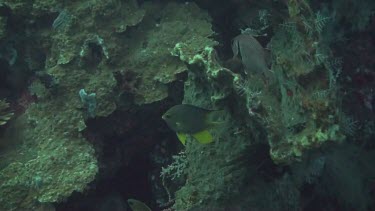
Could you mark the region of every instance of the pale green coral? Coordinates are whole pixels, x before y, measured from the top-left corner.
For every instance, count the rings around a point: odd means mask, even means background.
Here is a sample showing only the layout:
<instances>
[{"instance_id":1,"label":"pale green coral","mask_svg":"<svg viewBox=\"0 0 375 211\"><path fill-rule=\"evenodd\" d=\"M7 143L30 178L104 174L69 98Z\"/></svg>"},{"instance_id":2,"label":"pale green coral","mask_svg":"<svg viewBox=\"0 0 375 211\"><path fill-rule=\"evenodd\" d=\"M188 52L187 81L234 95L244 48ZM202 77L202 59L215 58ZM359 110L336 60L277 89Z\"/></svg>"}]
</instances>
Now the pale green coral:
<instances>
[{"instance_id":1,"label":"pale green coral","mask_svg":"<svg viewBox=\"0 0 375 211\"><path fill-rule=\"evenodd\" d=\"M186 65L180 60L171 55L170 51L174 48L177 43L184 43L184 45L188 45L194 55L196 54L206 46L214 46L216 42L209 38L214 34L211 28L211 19L207 13L203 11L194 3L184 4L179 4L171 2L166 5L158 5L145 3L143 7L147 12L141 24L132 32L134 38L125 37L124 43L129 46L128 52L123 52L126 54L125 59L119 60L119 64L127 67L132 70L136 70L138 75L143 79L140 83L137 91L135 100L137 104L143 104L161 100L167 97L167 85L175 80L177 75L187 70ZM155 19L155 17L162 17L159 23Z\"/></svg>"},{"instance_id":2,"label":"pale green coral","mask_svg":"<svg viewBox=\"0 0 375 211\"><path fill-rule=\"evenodd\" d=\"M92 146L79 134L78 129L79 123L82 118L79 112L72 110L66 110L57 113L55 109L60 108L59 104L64 102L46 103L40 104L34 104L21 116L16 119L3 139L13 143L20 143L14 147L3 152L5 159L0 160L0 180L3 181L0 187L0 210L4 210L31 209L40 202L58 202L68 197L74 191L82 192L88 183L94 180L95 176L98 171L97 162ZM15 127L17 131L10 129Z\"/></svg>"},{"instance_id":3,"label":"pale green coral","mask_svg":"<svg viewBox=\"0 0 375 211\"><path fill-rule=\"evenodd\" d=\"M172 55L177 56L183 61L191 65L198 65L204 70L207 75L209 79L217 79L219 78L233 84L237 83L239 79L239 75L232 72L229 69L222 67L217 59L217 55L215 50L216 49L212 48L218 44L215 42L209 42L210 45L206 45L203 49L202 45L201 47L188 45L185 43L177 43L174 48L171 52ZM220 92L222 93L217 93L211 97L212 102L225 98L228 93L226 92Z\"/></svg>"},{"instance_id":4,"label":"pale green coral","mask_svg":"<svg viewBox=\"0 0 375 211\"><path fill-rule=\"evenodd\" d=\"M343 141L345 137L340 130L338 124L333 124L327 129L317 128L309 126L303 131L297 135L289 136L285 139L288 139L280 145L272 147L270 155L276 162L290 162L294 160L300 160L304 152L310 149L317 148L329 141L339 143Z\"/></svg>"}]
</instances>

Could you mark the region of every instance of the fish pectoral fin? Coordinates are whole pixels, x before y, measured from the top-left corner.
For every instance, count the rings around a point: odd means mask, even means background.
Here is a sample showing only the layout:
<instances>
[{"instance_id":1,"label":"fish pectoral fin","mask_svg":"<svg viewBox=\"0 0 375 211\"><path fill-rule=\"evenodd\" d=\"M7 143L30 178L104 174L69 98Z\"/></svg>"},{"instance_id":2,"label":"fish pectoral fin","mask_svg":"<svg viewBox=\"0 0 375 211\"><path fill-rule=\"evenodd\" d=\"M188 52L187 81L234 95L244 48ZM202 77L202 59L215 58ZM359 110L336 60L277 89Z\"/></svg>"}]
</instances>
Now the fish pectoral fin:
<instances>
[{"instance_id":1,"label":"fish pectoral fin","mask_svg":"<svg viewBox=\"0 0 375 211\"><path fill-rule=\"evenodd\" d=\"M223 121L216 121L214 122L210 122L207 124L211 127L209 128L220 127L222 126L227 122Z\"/></svg>"},{"instance_id":2,"label":"fish pectoral fin","mask_svg":"<svg viewBox=\"0 0 375 211\"><path fill-rule=\"evenodd\" d=\"M205 117L205 123L210 126L213 126L225 123L225 121L221 119L221 118L225 116L226 112L225 110L213 110L215 111L210 111Z\"/></svg>"},{"instance_id":3,"label":"fish pectoral fin","mask_svg":"<svg viewBox=\"0 0 375 211\"><path fill-rule=\"evenodd\" d=\"M187 136L187 134L181 133L177 133L177 136L181 143L184 145L186 144Z\"/></svg>"},{"instance_id":4,"label":"fish pectoral fin","mask_svg":"<svg viewBox=\"0 0 375 211\"><path fill-rule=\"evenodd\" d=\"M196 140L202 144L207 144L213 142L213 137L209 131L208 130L204 130L197 133L191 135L196 139Z\"/></svg>"}]
</instances>

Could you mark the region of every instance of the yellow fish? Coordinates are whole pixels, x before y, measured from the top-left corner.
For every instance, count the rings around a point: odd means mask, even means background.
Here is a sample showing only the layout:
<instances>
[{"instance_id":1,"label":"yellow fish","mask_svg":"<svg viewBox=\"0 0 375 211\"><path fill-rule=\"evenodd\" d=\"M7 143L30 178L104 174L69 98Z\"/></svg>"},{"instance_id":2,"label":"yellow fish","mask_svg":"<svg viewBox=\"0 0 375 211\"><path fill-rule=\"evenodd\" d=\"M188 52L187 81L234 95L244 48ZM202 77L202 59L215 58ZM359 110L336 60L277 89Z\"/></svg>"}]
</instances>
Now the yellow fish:
<instances>
[{"instance_id":1,"label":"yellow fish","mask_svg":"<svg viewBox=\"0 0 375 211\"><path fill-rule=\"evenodd\" d=\"M138 200L134 199L128 199L127 201L129 205L132 210L133 211L151 211L151 209L144 203Z\"/></svg>"},{"instance_id":2,"label":"yellow fish","mask_svg":"<svg viewBox=\"0 0 375 211\"><path fill-rule=\"evenodd\" d=\"M185 146L188 134L192 136L199 142L203 144L210 143L214 140L208 129L212 127L219 122L214 122L212 117L219 111L209 110L195 106L186 104L182 104L174 106L167 111L162 117L166 122L169 127L176 132L179 139Z\"/></svg>"}]
</instances>

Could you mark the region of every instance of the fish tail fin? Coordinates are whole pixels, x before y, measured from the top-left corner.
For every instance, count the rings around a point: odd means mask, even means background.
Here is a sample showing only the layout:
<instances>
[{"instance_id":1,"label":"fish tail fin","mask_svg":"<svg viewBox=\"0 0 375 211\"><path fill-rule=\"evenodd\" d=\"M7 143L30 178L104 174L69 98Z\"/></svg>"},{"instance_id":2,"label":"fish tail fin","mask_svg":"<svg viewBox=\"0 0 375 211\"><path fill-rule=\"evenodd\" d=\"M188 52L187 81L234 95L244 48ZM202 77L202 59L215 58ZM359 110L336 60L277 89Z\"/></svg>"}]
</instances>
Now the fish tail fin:
<instances>
[{"instance_id":1,"label":"fish tail fin","mask_svg":"<svg viewBox=\"0 0 375 211\"><path fill-rule=\"evenodd\" d=\"M213 137L209 131L208 130L205 130L201 131L192 135L196 140L202 144L207 144L213 142Z\"/></svg>"},{"instance_id":2,"label":"fish tail fin","mask_svg":"<svg viewBox=\"0 0 375 211\"><path fill-rule=\"evenodd\" d=\"M177 136L180 141L183 145L186 145L187 135L188 134L181 133L177 133Z\"/></svg>"}]
</instances>

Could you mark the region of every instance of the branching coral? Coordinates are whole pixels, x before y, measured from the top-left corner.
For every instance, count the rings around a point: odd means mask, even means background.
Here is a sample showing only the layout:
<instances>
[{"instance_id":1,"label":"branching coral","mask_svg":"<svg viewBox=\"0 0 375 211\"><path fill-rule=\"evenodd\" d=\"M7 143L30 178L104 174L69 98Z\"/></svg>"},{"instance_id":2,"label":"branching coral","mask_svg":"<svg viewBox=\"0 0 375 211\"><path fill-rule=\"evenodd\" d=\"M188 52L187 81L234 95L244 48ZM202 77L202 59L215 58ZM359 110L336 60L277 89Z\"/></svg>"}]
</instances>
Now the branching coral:
<instances>
[{"instance_id":1,"label":"branching coral","mask_svg":"<svg viewBox=\"0 0 375 211\"><path fill-rule=\"evenodd\" d=\"M179 155L172 156L173 160L173 162L165 168L163 166L161 173L161 177L170 177L172 180L177 179L183 176L187 172L185 172L188 165L188 160L186 159L186 155L184 151L183 151L178 154Z\"/></svg>"}]
</instances>

